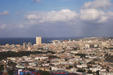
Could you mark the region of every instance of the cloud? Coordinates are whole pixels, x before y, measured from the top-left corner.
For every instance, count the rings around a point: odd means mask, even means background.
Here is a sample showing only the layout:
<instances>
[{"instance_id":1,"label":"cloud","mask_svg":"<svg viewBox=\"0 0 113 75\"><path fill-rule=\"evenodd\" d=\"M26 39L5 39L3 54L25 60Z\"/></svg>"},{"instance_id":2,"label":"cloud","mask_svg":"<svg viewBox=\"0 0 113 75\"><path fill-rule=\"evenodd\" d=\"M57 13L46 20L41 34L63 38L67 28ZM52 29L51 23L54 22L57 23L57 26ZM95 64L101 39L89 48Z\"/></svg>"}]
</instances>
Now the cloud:
<instances>
[{"instance_id":1,"label":"cloud","mask_svg":"<svg viewBox=\"0 0 113 75\"><path fill-rule=\"evenodd\" d=\"M49 23L53 23L62 22L73 23L77 23L75 22L79 20L80 22L82 21L86 22L84 21L89 22L102 23L106 22L113 17L112 14L113 16L113 12L105 12L105 11L93 8L88 8L86 9L81 9L79 13L76 13L76 11L73 11L69 9L64 9L57 11L42 12L36 12L30 13L25 16L25 19L27 19L27 22L30 24L34 24Z\"/></svg>"},{"instance_id":2,"label":"cloud","mask_svg":"<svg viewBox=\"0 0 113 75\"><path fill-rule=\"evenodd\" d=\"M94 9L82 9L80 12L80 18L83 20L95 20L99 17L100 13L98 10Z\"/></svg>"},{"instance_id":3,"label":"cloud","mask_svg":"<svg viewBox=\"0 0 113 75\"><path fill-rule=\"evenodd\" d=\"M69 22L74 23L77 21L75 20L90 22L102 23L106 22L113 17L109 16L113 14L111 13L113 12L102 10L108 8L112 5L111 0L94 0L84 3L83 8L80 9L80 12L77 13L76 11L73 11L69 9L63 9L58 11L54 11L53 9L53 11L45 12L38 12L27 14L25 17L28 21L30 24L36 24L45 23L49 23L64 22Z\"/></svg>"},{"instance_id":4,"label":"cloud","mask_svg":"<svg viewBox=\"0 0 113 75\"><path fill-rule=\"evenodd\" d=\"M37 15L35 14L30 14L25 17L29 20L38 19Z\"/></svg>"},{"instance_id":5,"label":"cloud","mask_svg":"<svg viewBox=\"0 0 113 75\"><path fill-rule=\"evenodd\" d=\"M107 22L111 17L110 16L112 13L109 12L109 10L104 10L111 7L112 5L111 0L94 0L92 1L91 1L84 3L84 5L82 9L80 9L80 19L84 21L85 21L89 22L87 21L91 22L91 21L99 23Z\"/></svg>"},{"instance_id":6,"label":"cloud","mask_svg":"<svg viewBox=\"0 0 113 75\"><path fill-rule=\"evenodd\" d=\"M0 15L8 15L10 13L7 11L2 11L4 12L0 12Z\"/></svg>"},{"instance_id":7,"label":"cloud","mask_svg":"<svg viewBox=\"0 0 113 75\"><path fill-rule=\"evenodd\" d=\"M33 13L29 14L26 16L24 17L32 23L39 23L52 22L52 23L59 22L65 22L70 21L76 18L78 15L76 12L68 9L63 9L59 11L52 11L40 13Z\"/></svg>"},{"instance_id":8,"label":"cloud","mask_svg":"<svg viewBox=\"0 0 113 75\"><path fill-rule=\"evenodd\" d=\"M92 0L94 1L87 2L84 4L84 8L103 8L101 9L105 8L104 9L107 8L108 8L112 5L111 0Z\"/></svg>"},{"instance_id":9,"label":"cloud","mask_svg":"<svg viewBox=\"0 0 113 75\"><path fill-rule=\"evenodd\" d=\"M106 22L108 18L109 15L103 11L97 9L91 8L93 9L81 9L80 14L80 19L85 21L89 21L102 22Z\"/></svg>"}]
</instances>

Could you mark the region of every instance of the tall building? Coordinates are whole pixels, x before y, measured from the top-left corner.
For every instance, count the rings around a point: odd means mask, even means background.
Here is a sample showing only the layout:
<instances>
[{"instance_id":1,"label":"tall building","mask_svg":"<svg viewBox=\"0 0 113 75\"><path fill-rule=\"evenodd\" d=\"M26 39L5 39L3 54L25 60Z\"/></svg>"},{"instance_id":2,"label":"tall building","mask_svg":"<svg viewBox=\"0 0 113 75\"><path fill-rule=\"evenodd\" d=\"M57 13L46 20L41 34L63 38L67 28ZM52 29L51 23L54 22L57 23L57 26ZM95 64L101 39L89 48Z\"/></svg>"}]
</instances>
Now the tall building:
<instances>
[{"instance_id":1,"label":"tall building","mask_svg":"<svg viewBox=\"0 0 113 75\"><path fill-rule=\"evenodd\" d=\"M31 50L32 46L32 45L29 41L27 45L28 50Z\"/></svg>"},{"instance_id":2,"label":"tall building","mask_svg":"<svg viewBox=\"0 0 113 75\"><path fill-rule=\"evenodd\" d=\"M42 38L40 37L36 37L36 45L40 45L42 42Z\"/></svg>"},{"instance_id":3,"label":"tall building","mask_svg":"<svg viewBox=\"0 0 113 75\"><path fill-rule=\"evenodd\" d=\"M26 49L27 48L26 43L23 43L23 49Z\"/></svg>"}]
</instances>

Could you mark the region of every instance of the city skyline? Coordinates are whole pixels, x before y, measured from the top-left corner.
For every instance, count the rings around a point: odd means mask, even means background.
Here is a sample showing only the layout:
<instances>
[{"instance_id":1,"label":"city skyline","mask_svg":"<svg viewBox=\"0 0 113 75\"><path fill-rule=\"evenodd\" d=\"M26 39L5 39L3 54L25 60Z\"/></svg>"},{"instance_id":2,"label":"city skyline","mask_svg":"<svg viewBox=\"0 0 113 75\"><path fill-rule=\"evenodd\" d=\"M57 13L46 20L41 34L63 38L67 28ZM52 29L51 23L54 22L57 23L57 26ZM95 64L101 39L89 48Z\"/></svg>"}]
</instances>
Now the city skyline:
<instances>
[{"instance_id":1,"label":"city skyline","mask_svg":"<svg viewBox=\"0 0 113 75\"><path fill-rule=\"evenodd\" d=\"M9 0L0 0L0 38L5 37L34 37L38 35L44 37L85 37L92 36L90 37L105 36L109 37L113 36L113 28L112 30L113 24L113 10L112 5L113 7L113 1L111 0Z\"/></svg>"}]
</instances>

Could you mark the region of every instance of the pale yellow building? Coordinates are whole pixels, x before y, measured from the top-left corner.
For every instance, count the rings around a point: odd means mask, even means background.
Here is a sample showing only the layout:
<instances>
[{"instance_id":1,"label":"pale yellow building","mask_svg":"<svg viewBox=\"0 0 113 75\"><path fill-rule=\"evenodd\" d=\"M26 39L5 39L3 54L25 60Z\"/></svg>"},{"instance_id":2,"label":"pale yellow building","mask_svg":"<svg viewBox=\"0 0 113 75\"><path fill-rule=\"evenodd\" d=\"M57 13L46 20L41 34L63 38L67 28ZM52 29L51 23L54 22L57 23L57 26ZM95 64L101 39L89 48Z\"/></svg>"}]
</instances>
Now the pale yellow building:
<instances>
[{"instance_id":1,"label":"pale yellow building","mask_svg":"<svg viewBox=\"0 0 113 75\"><path fill-rule=\"evenodd\" d=\"M42 38L40 37L36 37L36 45L40 45L42 42Z\"/></svg>"}]
</instances>

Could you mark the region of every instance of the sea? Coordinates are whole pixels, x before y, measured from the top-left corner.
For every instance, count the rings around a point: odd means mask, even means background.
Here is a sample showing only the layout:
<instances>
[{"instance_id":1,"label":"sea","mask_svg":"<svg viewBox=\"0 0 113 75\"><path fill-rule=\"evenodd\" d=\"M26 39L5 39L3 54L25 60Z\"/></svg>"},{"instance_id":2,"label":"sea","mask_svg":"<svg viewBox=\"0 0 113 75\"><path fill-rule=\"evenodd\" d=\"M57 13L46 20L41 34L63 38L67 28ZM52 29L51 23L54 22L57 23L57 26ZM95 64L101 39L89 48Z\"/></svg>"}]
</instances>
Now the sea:
<instances>
[{"instance_id":1,"label":"sea","mask_svg":"<svg viewBox=\"0 0 113 75\"><path fill-rule=\"evenodd\" d=\"M36 42L35 38L0 38L0 45L11 44L9 45L14 44L21 44L22 45L24 43L29 43L30 41L31 44L35 44ZM74 38L71 37L69 38L42 38L42 43L51 43L53 39L54 40L69 40L78 39L82 37L75 37L77 38L73 37Z\"/></svg>"}]
</instances>

